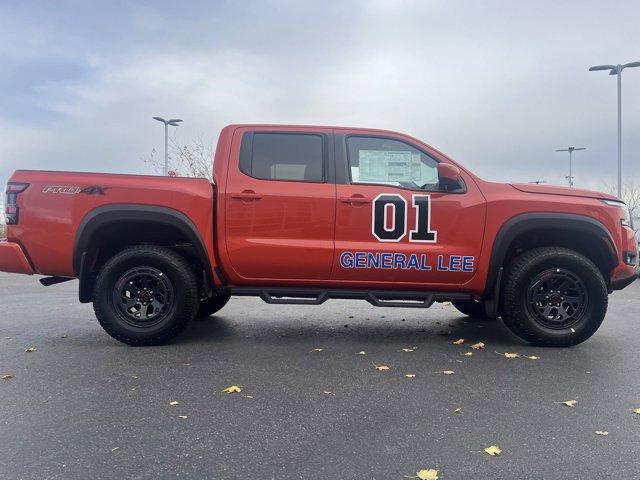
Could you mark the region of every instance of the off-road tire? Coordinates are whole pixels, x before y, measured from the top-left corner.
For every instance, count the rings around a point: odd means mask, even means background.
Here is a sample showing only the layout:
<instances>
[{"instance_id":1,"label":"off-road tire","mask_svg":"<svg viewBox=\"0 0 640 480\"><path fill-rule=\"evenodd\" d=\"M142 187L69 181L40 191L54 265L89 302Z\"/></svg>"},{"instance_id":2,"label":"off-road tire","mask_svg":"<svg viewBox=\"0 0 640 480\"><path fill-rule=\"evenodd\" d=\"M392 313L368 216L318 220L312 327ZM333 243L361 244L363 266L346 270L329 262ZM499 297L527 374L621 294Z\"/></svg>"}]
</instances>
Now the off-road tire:
<instances>
[{"instance_id":1,"label":"off-road tire","mask_svg":"<svg viewBox=\"0 0 640 480\"><path fill-rule=\"evenodd\" d=\"M484 302L468 301L451 301L452 305L459 311L463 314L474 319L481 319L486 320L490 318L487 315Z\"/></svg>"},{"instance_id":2,"label":"off-road tire","mask_svg":"<svg viewBox=\"0 0 640 480\"><path fill-rule=\"evenodd\" d=\"M558 247L542 247L527 251L514 258L505 271L502 294L502 318L504 323L514 334L530 343L540 346L567 347L576 345L585 341L595 333L604 319L608 304L608 293L607 286L602 274L596 265L584 256L572 250ZM574 315L564 322L560 322L552 328L546 325L553 323L545 321L548 317L541 314L544 318L536 317L536 303L532 300L542 289L540 281L562 273L571 276L581 285L582 291L581 295L583 308L571 310L582 313Z\"/></svg>"},{"instance_id":3,"label":"off-road tire","mask_svg":"<svg viewBox=\"0 0 640 480\"><path fill-rule=\"evenodd\" d=\"M199 304L198 283L194 272L190 265L181 255L165 247L151 246L132 246L118 253L106 262L99 272L93 289L93 305L95 314L100 324L108 334L118 341L135 346L159 345L167 342L183 331L196 314ZM172 304L168 306L159 323L152 326L137 326L127 323L126 316L119 312L114 300L116 293L116 284L126 272L138 268L148 268L165 276L169 281L172 288Z\"/></svg>"},{"instance_id":4,"label":"off-road tire","mask_svg":"<svg viewBox=\"0 0 640 480\"><path fill-rule=\"evenodd\" d=\"M231 296L227 294L219 294L205 299L200 302L197 314L197 318L204 318L209 316L215 313L224 307L228 302Z\"/></svg>"}]
</instances>

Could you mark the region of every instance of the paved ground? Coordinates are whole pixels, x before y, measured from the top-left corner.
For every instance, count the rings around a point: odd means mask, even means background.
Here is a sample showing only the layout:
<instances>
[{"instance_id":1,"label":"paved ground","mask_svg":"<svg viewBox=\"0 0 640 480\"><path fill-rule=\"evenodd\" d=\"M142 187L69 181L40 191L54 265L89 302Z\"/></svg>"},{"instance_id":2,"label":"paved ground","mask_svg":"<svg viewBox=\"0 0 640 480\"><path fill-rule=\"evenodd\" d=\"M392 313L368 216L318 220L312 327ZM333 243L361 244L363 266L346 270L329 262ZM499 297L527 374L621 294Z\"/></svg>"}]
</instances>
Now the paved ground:
<instances>
[{"instance_id":1,"label":"paved ground","mask_svg":"<svg viewBox=\"0 0 640 480\"><path fill-rule=\"evenodd\" d=\"M332 301L321 307L270 306L254 299L234 298L218 316L195 322L185 335L167 347L139 348L123 346L106 335L94 319L90 306L77 304L75 282L42 289L35 278L0 274L0 374L14 374L14 378L0 381L0 479L147 479L172 478L241 479L402 479L422 468L438 468L442 479L534 479L640 478L640 416L631 412L640 406L640 282L612 296L610 312L602 328L589 342L571 349L544 349L528 347L507 333L500 322L468 321L447 305L427 309L375 309L364 302ZM495 351L540 356L538 360L504 358ZM468 343L483 341L487 347L467 357ZM495 443L504 453L491 458L481 450ZM240 394L226 394L221 391L234 383L243 386ZM373 365L387 364L391 371L377 372ZM576 399L575 409L558 402ZM608 436L596 436L597 429L610 432ZM455 370L455 375L444 376L442 370ZM450 343L464 337L464 346ZM38 351L24 352L33 345Z\"/></svg>"}]
</instances>

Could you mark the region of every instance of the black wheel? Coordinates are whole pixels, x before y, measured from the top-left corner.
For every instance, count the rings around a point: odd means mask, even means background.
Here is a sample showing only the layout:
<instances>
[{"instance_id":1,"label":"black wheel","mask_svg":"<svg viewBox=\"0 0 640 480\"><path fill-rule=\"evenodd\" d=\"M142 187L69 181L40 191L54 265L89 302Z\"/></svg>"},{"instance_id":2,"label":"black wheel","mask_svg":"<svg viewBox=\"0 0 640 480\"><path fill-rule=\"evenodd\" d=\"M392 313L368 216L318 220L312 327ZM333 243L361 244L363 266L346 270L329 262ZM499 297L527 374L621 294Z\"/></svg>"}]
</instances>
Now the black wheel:
<instances>
[{"instance_id":1,"label":"black wheel","mask_svg":"<svg viewBox=\"0 0 640 480\"><path fill-rule=\"evenodd\" d=\"M502 299L502 318L506 326L516 335L533 344L544 346L569 347L583 342L594 334L604 320L608 303L608 293L605 281L600 271L589 259L572 250L556 247L545 247L530 250L520 255L513 260L505 272L504 287Z\"/></svg>"},{"instance_id":2,"label":"black wheel","mask_svg":"<svg viewBox=\"0 0 640 480\"><path fill-rule=\"evenodd\" d=\"M489 319L486 313L485 306L484 302L468 301L469 302L457 301L453 301L452 304L456 309L465 315L475 319Z\"/></svg>"},{"instance_id":3,"label":"black wheel","mask_svg":"<svg viewBox=\"0 0 640 480\"><path fill-rule=\"evenodd\" d=\"M117 340L132 345L156 345L165 343L180 333L195 316L199 305L198 286L195 274L188 263L182 256L167 248L152 246L133 246L122 251L107 261L98 274L93 293L93 305L97 319L106 332Z\"/></svg>"},{"instance_id":4,"label":"black wheel","mask_svg":"<svg viewBox=\"0 0 640 480\"><path fill-rule=\"evenodd\" d=\"M206 298L200 302L199 307L197 314L197 318L203 318L211 315L215 313L224 307L230 299L230 295L226 294L219 294L213 296L209 298Z\"/></svg>"}]
</instances>

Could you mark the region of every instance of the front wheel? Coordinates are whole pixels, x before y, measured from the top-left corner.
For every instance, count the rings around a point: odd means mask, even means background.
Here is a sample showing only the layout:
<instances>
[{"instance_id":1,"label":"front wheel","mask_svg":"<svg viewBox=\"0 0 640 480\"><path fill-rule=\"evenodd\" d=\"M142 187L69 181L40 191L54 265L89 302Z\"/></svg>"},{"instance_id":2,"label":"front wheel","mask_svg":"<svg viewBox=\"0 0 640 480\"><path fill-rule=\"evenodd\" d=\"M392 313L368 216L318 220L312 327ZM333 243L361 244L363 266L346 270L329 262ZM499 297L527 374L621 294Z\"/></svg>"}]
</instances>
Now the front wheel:
<instances>
[{"instance_id":1,"label":"front wheel","mask_svg":"<svg viewBox=\"0 0 640 480\"><path fill-rule=\"evenodd\" d=\"M120 342L136 346L164 344L181 332L195 316L199 305L198 285L195 274L187 261L181 256L168 248L153 246L132 246L120 252L107 261L98 274L93 293L93 305L97 319L106 332Z\"/></svg>"},{"instance_id":2,"label":"front wheel","mask_svg":"<svg viewBox=\"0 0 640 480\"><path fill-rule=\"evenodd\" d=\"M502 302L502 318L505 324L514 334L535 345L546 346L567 347L582 343L593 335L604 320L608 303L608 293L605 281L600 271L589 259L572 250L556 247L544 247L530 250L516 257L506 269Z\"/></svg>"}]
</instances>

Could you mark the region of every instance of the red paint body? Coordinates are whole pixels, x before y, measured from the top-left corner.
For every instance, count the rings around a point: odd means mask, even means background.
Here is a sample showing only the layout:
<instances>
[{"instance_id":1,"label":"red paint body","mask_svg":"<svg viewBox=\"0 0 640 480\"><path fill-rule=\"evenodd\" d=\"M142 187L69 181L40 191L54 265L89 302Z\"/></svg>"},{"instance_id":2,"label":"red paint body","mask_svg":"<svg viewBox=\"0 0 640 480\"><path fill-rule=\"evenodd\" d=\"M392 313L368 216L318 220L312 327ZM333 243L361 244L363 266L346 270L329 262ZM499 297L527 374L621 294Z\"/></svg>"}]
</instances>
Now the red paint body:
<instances>
[{"instance_id":1,"label":"red paint body","mask_svg":"<svg viewBox=\"0 0 640 480\"><path fill-rule=\"evenodd\" d=\"M603 199L616 200L612 196L600 193L559 187L502 184L483 181L438 151L409 136L387 131L343 128L264 125L231 125L222 130L215 155L213 185L206 180L149 176L33 171L16 171L9 182L26 183L30 186L17 196L19 223L8 227L8 241L0 244L0 271L76 277L73 258L77 232L85 216L99 206L125 204L163 206L184 214L195 226L205 248L217 285L224 279L228 286L256 286L265 285L344 288L445 291L463 291L482 297L489 272L492 248L501 226L517 215L534 212L568 213L596 219L609 231L618 259L618 265L609 272L609 282L621 281L635 274L635 266L624 264L623 252L637 251L634 231L621 224L620 209L603 203ZM394 243L379 242L371 233L371 200L381 193L398 193L410 206L416 190L390 186L345 183L259 180L242 173L238 167L242 134L249 131L318 133L330 136L367 135L387 137L409 143L441 162L458 166L467 189L462 195L431 191L431 227L437 231L437 243L412 243L407 236ZM394 269L345 269L340 266L340 254L345 251L353 251L426 254L433 263L439 254L446 263L451 255L474 257L474 271L425 271ZM105 189L104 194L58 193L44 192L48 186L68 186L84 188L96 185ZM416 216L409 207L407 225L409 230L416 228ZM356 196L369 203L346 203L345 199ZM342 145L331 143L337 156Z\"/></svg>"}]
</instances>

